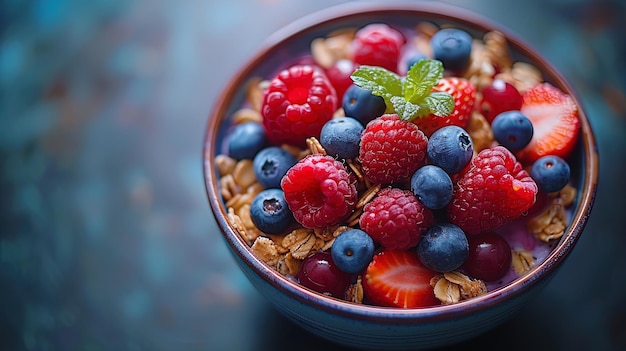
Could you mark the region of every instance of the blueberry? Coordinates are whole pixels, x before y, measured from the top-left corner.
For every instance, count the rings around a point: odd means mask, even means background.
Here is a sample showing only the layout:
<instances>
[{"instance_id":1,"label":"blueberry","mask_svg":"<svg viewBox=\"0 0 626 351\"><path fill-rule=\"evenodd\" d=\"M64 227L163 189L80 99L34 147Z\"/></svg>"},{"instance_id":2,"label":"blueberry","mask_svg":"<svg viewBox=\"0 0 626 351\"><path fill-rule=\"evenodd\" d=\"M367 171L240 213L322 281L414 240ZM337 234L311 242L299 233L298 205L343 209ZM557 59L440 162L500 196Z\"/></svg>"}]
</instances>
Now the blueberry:
<instances>
[{"instance_id":1,"label":"blueberry","mask_svg":"<svg viewBox=\"0 0 626 351\"><path fill-rule=\"evenodd\" d=\"M343 96L342 105L345 116L352 117L359 121L365 126L370 121L384 114L387 107L383 98L372 94L370 90L363 88L353 84L346 91Z\"/></svg>"},{"instance_id":2,"label":"blueberry","mask_svg":"<svg viewBox=\"0 0 626 351\"><path fill-rule=\"evenodd\" d=\"M469 243L466 234L457 226L451 223L444 222L436 224L423 234L417 247L417 254L420 261L427 267L438 272L447 272L452 271L460 267L466 260L469 254Z\"/></svg>"},{"instance_id":3,"label":"blueberry","mask_svg":"<svg viewBox=\"0 0 626 351\"><path fill-rule=\"evenodd\" d=\"M470 161L473 155L473 143L469 134L461 127L450 125L441 128L434 132L428 140L427 150L427 154L431 163L442 168L449 174L455 174L462 170Z\"/></svg>"},{"instance_id":4,"label":"blueberry","mask_svg":"<svg viewBox=\"0 0 626 351\"><path fill-rule=\"evenodd\" d=\"M351 159L357 157L359 153L359 145L362 133L364 129L363 125L356 119L349 117L338 117L330 120L323 125L321 132L319 141L329 155L344 159Z\"/></svg>"},{"instance_id":5,"label":"blueberry","mask_svg":"<svg viewBox=\"0 0 626 351\"><path fill-rule=\"evenodd\" d=\"M258 229L265 233L272 234L276 234L284 232L293 222L293 215L285 200L283 191L280 189L266 189L257 194L254 198L250 206L250 212L251 220Z\"/></svg>"},{"instance_id":6,"label":"blueberry","mask_svg":"<svg viewBox=\"0 0 626 351\"><path fill-rule=\"evenodd\" d=\"M420 61L424 59L427 59L427 56L421 53L415 53L408 57L406 61L407 73L413 65Z\"/></svg>"},{"instance_id":7,"label":"blueberry","mask_svg":"<svg viewBox=\"0 0 626 351\"><path fill-rule=\"evenodd\" d=\"M472 37L466 32L462 30L453 28L439 30L433 35L430 42L433 52L433 58L442 62L445 69L455 72L461 72L468 66L472 47Z\"/></svg>"},{"instance_id":8,"label":"blueberry","mask_svg":"<svg viewBox=\"0 0 626 351\"><path fill-rule=\"evenodd\" d=\"M502 145L512 151L517 151L522 149L529 143L532 138L534 129L531 121L519 111L515 110L499 113L492 122L492 129L495 139Z\"/></svg>"},{"instance_id":9,"label":"blueberry","mask_svg":"<svg viewBox=\"0 0 626 351\"><path fill-rule=\"evenodd\" d=\"M228 154L232 157L238 160L245 159L252 159L257 152L267 145L267 138L265 130L261 123L253 122L245 122L235 126L228 137Z\"/></svg>"},{"instance_id":10,"label":"blueberry","mask_svg":"<svg viewBox=\"0 0 626 351\"><path fill-rule=\"evenodd\" d=\"M561 190L569 181L570 177L570 168L567 162L559 156L552 155L548 155L540 158L533 163L530 174L537 184L540 189L546 192L553 192Z\"/></svg>"},{"instance_id":11,"label":"blueberry","mask_svg":"<svg viewBox=\"0 0 626 351\"><path fill-rule=\"evenodd\" d=\"M443 208L448 204L452 197L453 191L453 184L449 175L440 167L432 165L426 165L421 167L412 175L411 182L411 189L421 203L428 208L433 209L439 209Z\"/></svg>"},{"instance_id":12,"label":"blueberry","mask_svg":"<svg viewBox=\"0 0 626 351\"><path fill-rule=\"evenodd\" d=\"M279 188L281 180L286 173L297 161L296 157L281 147L271 146L260 150L253 159L253 168L258 182L265 188Z\"/></svg>"},{"instance_id":13,"label":"blueberry","mask_svg":"<svg viewBox=\"0 0 626 351\"><path fill-rule=\"evenodd\" d=\"M339 269L347 273L357 273L365 269L373 257L375 246L372 238L365 232L359 229L350 229L340 234L335 240L332 245L331 252L333 260Z\"/></svg>"}]
</instances>

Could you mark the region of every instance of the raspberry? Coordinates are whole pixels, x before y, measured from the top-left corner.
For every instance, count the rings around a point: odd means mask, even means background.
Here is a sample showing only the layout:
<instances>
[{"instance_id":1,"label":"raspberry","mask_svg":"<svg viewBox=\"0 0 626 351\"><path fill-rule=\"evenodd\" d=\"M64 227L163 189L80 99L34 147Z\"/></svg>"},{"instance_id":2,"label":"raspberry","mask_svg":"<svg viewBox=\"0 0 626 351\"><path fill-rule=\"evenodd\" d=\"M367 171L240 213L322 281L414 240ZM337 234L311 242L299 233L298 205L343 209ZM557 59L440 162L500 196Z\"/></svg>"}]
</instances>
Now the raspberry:
<instances>
[{"instance_id":1,"label":"raspberry","mask_svg":"<svg viewBox=\"0 0 626 351\"><path fill-rule=\"evenodd\" d=\"M538 190L536 183L523 168L512 153L502 146L497 146L489 149L485 149L475 156L471 163L460 176L454 186L454 191L452 199L447 207L449 220L460 227L468 234L476 234L495 229L508 222L519 217L535 203Z\"/></svg>"},{"instance_id":2,"label":"raspberry","mask_svg":"<svg viewBox=\"0 0 626 351\"><path fill-rule=\"evenodd\" d=\"M363 214L360 218L360 228L371 236L374 241L386 248L403 250L416 246L422 235L434 222L434 216L432 211L422 205L410 191L397 188L383 188L372 201L365 205Z\"/></svg>"},{"instance_id":3,"label":"raspberry","mask_svg":"<svg viewBox=\"0 0 626 351\"><path fill-rule=\"evenodd\" d=\"M353 61L360 65L380 66L393 72L397 72L401 50L406 40L402 34L397 30L385 24L375 23L366 26L358 30L353 41L352 46Z\"/></svg>"},{"instance_id":4,"label":"raspberry","mask_svg":"<svg viewBox=\"0 0 626 351\"><path fill-rule=\"evenodd\" d=\"M402 120L395 114L388 114L380 117L368 123L362 135L359 156L365 175L374 183L386 184L407 181L417 169L426 163L426 153L428 141L424 134L414 123Z\"/></svg>"},{"instance_id":5,"label":"raspberry","mask_svg":"<svg viewBox=\"0 0 626 351\"><path fill-rule=\"evenodd\" d=\"M307 228L313 228L331 226L339 223L349 215L355 207L358 199L357 189L355 185L356 181L346 170L342 163L329 156L318 154L313 154L305 157L288 170L281 182L281 186L285 194L285 199L295 218L300 224Z\"/></svg>"},{"instance_id":6,"label":"raspberry","mask_svg":"<svg viewBox=\"0 0 626 351\"><path fill-rule=\"evenodd\" d=\"M295 65L279 73L270 83L265 93L261 110L263 117L263 124L270 142L275 145L288 144L301 147L306 146L306 137L319 137L322 126L331 119L338 106L338 101L335 90L322 70L312 65Z\"/></svg>"}]
</instances>

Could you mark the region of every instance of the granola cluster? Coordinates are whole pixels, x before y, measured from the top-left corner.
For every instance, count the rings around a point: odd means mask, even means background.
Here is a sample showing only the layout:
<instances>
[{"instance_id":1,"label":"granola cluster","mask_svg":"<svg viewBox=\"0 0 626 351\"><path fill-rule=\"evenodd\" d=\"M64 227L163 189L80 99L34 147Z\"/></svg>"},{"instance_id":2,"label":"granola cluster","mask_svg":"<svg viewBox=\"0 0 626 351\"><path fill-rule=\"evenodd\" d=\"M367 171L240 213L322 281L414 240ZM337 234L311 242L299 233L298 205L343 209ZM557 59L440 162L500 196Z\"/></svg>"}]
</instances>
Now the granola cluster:
<instances>
[{"instance_id":1,"label":"granola cluster","mask_svg":"<svg viewBox=\"0 0 626 351\"><path fill-rule=\"evenodd\" d=\"M307 229L302 227L296 228L284 235L266 234L255 227L250 215L250 203L264 187L256 180L251 159L236 160L221 153L214 158L219 176L220 190L231 226L246 242L255 256L285 276L295 276L305 258L320 250L328 250L337 236L343 232L357 226L365 205L372 200L380 189L380 185L373 184L364 176L358 159L346 160L346 168L356 177L359 201L352 215L339 225L326 228ZM514 61L506 38L501 32L493 31L473 41L470 63L464 76L479 89L491 84L494 79L501 79L513 85L522 92L543 81L542 73L531 64ZM569 185L561 191L550 194L549 204L543 212L528 220L527 228L530 233L543 242L557 241L564 233L568 223L565 208L571 205L576 195L576 189ZM452 304L484 294L488 291L486 283L457 271L436 275L431 281L436 297L444 304ZM350 44L357 29L349 28L336 31L323 38L312 40L311 51L315 63L328 69L338 61L349 57ZM247 82L245 105L231 116L232 123L261 122L262 118L260 111L264 92L269 82L258 77ZM472 136L475 153L494 145L494 137L489 123L481 113L474 110L466 130ZM429 43L431 37L440 28L431 23L425 22L417 25L412 39L416 49L428 55L431 51ZM525 274L535 266L537 260L529 250L512 250L512 268L519 275ZM310 154L327 154L317 138L309 138L305 149L282 145L299 160ZM346 300L356 303L363 303L363 288L360 275L356 282L349 287ZM340 107L335 113L336 117L345 115Z\"/></svg>"},{"instance_id":2,"label":"granola cluster","mask_svg":"<svg viewBox=\"0 0 626 351\"><path fill-rule=\"evenodd\" d=\"M441 301L443 305L453 304L463 300L482 295L487 292L487 288L484 282L478 279L473 279L466 275L456 271L451 272L447 272L432 278L430 282L434 289L435 297Z\"/></svg>"}]
</instances>

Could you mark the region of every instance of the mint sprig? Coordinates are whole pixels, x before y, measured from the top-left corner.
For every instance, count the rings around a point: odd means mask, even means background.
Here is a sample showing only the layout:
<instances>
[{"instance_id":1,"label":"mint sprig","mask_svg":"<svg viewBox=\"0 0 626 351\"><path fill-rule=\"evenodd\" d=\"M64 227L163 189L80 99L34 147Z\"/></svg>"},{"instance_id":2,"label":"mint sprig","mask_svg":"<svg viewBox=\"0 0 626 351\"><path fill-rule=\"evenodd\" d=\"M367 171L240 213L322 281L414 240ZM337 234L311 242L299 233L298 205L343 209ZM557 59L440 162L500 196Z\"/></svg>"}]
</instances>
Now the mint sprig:
<instances>
[{"instance_id":1,"label":"mint sprig","mask_svg":"<svg viewBox=\"0 0 626 351\"><path fill-rule=\"evenodd\" d=\"M431 114L441 117L451 114L454 108L454 99L450 94L443 92L431 92L433 88L443 76L443 64L437 60L423 59L412 66L404 78L395 73L381 67L361 65L351 76L354 83L362 88L370 90L373 95L380 96L384 99L387 107L386 113L397 113L401 119L410 121Z\"/></svg>"}]
</instances>

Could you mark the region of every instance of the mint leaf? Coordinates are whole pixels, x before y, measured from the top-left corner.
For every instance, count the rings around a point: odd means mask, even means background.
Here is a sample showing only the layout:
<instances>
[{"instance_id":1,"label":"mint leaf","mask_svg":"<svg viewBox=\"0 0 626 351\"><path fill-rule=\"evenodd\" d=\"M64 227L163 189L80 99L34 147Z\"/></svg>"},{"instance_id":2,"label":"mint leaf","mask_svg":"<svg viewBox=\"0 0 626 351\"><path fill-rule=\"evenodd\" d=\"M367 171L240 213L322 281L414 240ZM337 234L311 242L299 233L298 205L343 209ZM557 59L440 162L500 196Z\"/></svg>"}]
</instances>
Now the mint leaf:
<instances>
[{"instance_id":1,"label":"mint leaf","mask_svg":"<svg viewBox=\"0 0 626 351\"><path fill-rule=\"evenodd\" d=\"M381 67L364 65L356 69L351 76L354 84L370 91L373 95L380 96L386 101L386 113L397 113L402 120L411 120L431 114L442 117L451 114L454 108L454 99L450 94L443 92L433 92L432 90L443 76L443 65L440 61L425 59L413 65L405 77L401 77L395 73Z\"/></svg>"},{"instance_id":2,"label":"mint leaf","mask_svg":"<svg viewBox=\"0 0 626 351\"><path fill-rule=\"evenodd\" d=\"M433 60L423 59L414 64L407 73L407 75L404 79L404 88L403 95L409 102L418 103L430 93L432 89L443 76L443 64L437 60Z\"/></svg>"},{"instance_id":3,"label":"mint leaf","mask_svg":"<svg viewBox=\"0 0 626 351\"><path fill-rule=\"evenodd\" d=\"M454 98L450 94L443 92L432 92L431 94L424 98L423 103L428 110L433 114L440 117L444 117L452 113L454 109Z\"/></svg>"},{"instance_id":4,"label":"mint leaf","mask_svg":"<svg viewBox=\"0 0 626 351\"><path fill-rule=\"evenodd\" d=\"M398 96L393 96L390 100L394 110L395 110L398 115L400 119L410 121L414 119L423 108L406 100L404 97ZM425 111L428 113L428 110Z\"/></svg>"},{"instance_id":5,"label":"mint leaf","mask_svg":"<svg viewBox=\"0 0 626 351\"><path fill-rule=\"evenodd\" d=\"M373 95L380 96L384 99L388 106L390 106L391 102L390 100L392 96L402 96L402 80L398 75L381 67L363 65L352 73L351 78L356 85L371 91Z\"/></svg>"}]
</instances>

